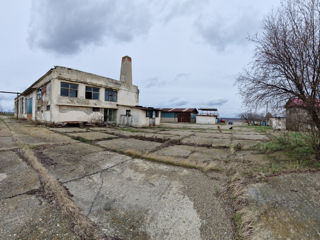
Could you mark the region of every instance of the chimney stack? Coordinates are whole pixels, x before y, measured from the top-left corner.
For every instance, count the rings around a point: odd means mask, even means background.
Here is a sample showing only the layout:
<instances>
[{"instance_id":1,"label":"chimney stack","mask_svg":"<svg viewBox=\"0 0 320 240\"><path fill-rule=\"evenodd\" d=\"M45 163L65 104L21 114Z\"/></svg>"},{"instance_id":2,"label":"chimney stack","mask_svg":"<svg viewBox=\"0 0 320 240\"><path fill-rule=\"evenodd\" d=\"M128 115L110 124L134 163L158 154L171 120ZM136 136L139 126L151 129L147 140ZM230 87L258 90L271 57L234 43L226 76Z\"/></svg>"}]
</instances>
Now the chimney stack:
<instances>
[{"instance_id":1,"label":"chimney stack","mask_svg":"<svg viewBox=\"0 0 320 240\"><path fill-rule=\"evenodd\" d=\"M129 87L132 86L132 61L131 57L127 56L123 56L125 57L122 57L121 69L120 76L120 81Z\"/></svg>"}]
</instances>

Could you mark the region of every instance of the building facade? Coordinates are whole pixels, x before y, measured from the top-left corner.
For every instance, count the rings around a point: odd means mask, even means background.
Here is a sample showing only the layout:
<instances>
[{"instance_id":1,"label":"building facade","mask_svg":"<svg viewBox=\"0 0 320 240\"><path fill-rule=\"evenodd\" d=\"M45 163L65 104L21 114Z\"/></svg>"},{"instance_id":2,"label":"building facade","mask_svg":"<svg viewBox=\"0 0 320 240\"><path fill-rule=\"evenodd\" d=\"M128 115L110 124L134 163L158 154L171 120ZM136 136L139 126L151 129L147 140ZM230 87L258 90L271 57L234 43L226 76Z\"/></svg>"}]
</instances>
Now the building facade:
<instances>
[{"instance_id":1,"label":"building facade","mask_svg":"<svg viewBox=\"0 0 320 240\"><path fill-rule=\"evenodd\" d=\"M196 119L196 115L198 114L198 110L195 108L162 108L161 111L161 122L171 123L178 122L188 122L195 123Z\"/></svg>"},{"instance_id":2,"label":"building facade","mask_svg":"<svg viewBox=\"0 0 320 240\"><path fill-rule=\"evenodd\" d=\"M160 124L160 113L158 109L139 107L139 90L137 86L132 84L132 61L130 57L126 56L122 58L120 77L120 81L113 79L69 68L57 66L51 69L22 93L15 99L15 114L17 118L56 124L65 123L104 123L138 127L143 127Z\"/></svg>"},{"instance_id":3,"label":"building facade","mask_svg":"<svg viewBox=\"0 0 320 240\"><path fill-rule=\"evenodd\" d=\"M287 130L296 131L303 131L312 129L314 126L310 115L306 108L306 107L305 103L300 99L294 98L288 101L285 106L286 110L286 128ZM320 114L320 100L316 101L318 112L318 117Z\"/></svg>"}]
</instances>

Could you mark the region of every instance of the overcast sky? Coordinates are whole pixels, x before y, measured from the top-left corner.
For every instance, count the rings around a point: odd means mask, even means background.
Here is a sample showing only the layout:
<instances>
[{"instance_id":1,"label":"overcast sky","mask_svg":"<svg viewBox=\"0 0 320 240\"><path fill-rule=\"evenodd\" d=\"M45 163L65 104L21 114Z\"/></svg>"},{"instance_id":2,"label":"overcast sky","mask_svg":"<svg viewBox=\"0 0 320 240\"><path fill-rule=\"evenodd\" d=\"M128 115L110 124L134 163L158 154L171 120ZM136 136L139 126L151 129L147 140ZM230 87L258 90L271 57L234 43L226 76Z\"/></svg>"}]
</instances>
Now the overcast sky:
<instances>
[{"instance_id":1,"label":"overcast sky","mask_svg":"<svg viewBox=\"0 0 320 240\"><path fill-rule=\"evenodd\" d=\"M57 65L69 67L119 80L121 57L127 55L131 56L133 61L133 82L140 88L140 105L159 107L218 107L221 116L228 117L236 116L244 109L237 88L234 84L236 77L251 60L253 55L254 45L247 40L248 36L261 32L263 18L273 9L280 5L280 0L163 0L14 0L2 2L0 10L0 25L1 29L0 48L0 69L1 75L0 90L13 91L23 91L52 67ZM13 109L13 96L0 94L0 104L7 109Z\"/></svg>"}]
</instances>

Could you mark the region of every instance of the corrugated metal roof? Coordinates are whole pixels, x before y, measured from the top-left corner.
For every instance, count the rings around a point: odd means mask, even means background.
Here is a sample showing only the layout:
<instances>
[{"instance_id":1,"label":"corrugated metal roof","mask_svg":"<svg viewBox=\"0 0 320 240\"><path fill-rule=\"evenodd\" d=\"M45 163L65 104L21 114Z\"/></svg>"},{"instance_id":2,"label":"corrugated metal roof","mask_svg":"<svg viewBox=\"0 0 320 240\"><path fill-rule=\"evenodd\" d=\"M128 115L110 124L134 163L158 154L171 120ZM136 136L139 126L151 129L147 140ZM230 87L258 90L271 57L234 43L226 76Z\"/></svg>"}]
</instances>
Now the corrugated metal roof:
<instances>
[{"instance_id":1,"label":"corrugated metal roof","mask_svg":"<svg viewBox=\"0 0 320 240\"><path fill-rule=\"evenodd\" d=\"M194 113L192 112L198 113L198 110L195 108L161 108L161 111L164 112L171 112L184 113L182 112L189 113Z\"/></svg>"}]
</instances>

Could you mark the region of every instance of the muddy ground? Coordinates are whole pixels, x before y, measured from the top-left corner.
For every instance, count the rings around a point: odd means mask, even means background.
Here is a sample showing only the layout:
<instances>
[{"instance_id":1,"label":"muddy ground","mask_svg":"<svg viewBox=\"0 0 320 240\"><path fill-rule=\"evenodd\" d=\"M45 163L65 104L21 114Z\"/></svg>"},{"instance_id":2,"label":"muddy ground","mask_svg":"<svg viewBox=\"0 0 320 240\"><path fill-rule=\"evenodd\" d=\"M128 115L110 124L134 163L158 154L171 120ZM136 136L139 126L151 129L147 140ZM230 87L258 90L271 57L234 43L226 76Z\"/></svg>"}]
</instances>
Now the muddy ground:
<instances>
[{"instance_id":1,"label":"muddy ground","mask_svg":"<svg viewBox=\"0 0 320 240\"><path fill-rule=\"evenodd\" d=\"M227 126L200 126L193 124L164 124L158 128L107 128L103 127L79 128L50 128L25 121L19 121L6 117L0 118L0 239L85 239L77 226L78 222L74 215L78 209L82 217L95 228L95 239L177 239L320 239L320 174L318 170L309 171L305 170L274 174L273 164L275 160L260 151L257 146L270 140L269 135L248 127L236 126L231 129ZM43 173L49 175L67 190L66 194L76 206L72 211L65 211L63 200L52 193L56 187L49 188ZM47 171L41 172L30 161L30 152L34 159Z\"/></svg>"}]
</instances>

